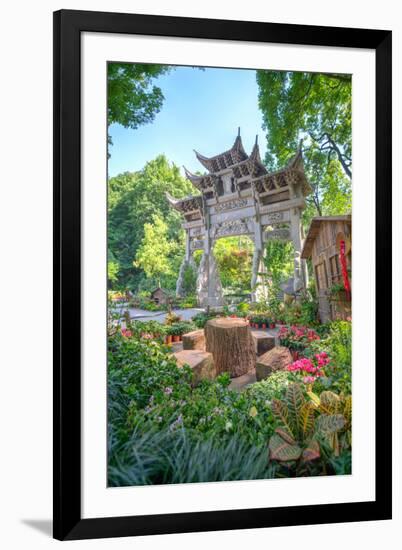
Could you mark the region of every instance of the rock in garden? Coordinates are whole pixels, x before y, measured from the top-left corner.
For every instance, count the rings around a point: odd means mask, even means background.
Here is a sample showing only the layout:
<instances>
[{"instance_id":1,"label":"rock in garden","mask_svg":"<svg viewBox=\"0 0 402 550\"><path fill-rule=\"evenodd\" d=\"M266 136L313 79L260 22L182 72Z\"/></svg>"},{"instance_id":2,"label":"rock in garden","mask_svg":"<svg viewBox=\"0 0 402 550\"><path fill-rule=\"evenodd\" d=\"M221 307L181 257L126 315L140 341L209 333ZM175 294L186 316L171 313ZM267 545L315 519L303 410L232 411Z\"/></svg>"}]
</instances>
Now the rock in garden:
<instances>
[{"instance_id":1,"label":"rock in garden","mask_svg":"<svg viewBox=\"0 0 402 550\"><path fill-rule=\"evenodd\" d=\"M274 348L275 346L275 337L266 333L265 331L253 330L251 332L253 338L255 349L257 356L259 356Z\"/></svg>"},{"instance_id":2,"label":"rock in garden","mask_svg":"<svg viewBox=\"0 0 402 550\"><path fill-rule=\"evenodd\" d=\"M201 350L183 350L173 354L177 361L178 366L182 366L186 364L193 370L193 380L194 386L204 379L213 379L217 376L212 354Z\"/></svg>"},{"instance_id":3,"label":"rock in garden","mask_svg":"<svg viewBox=\"0 0 402 550\"><path fill-rule=\"evenodd\" d=\"M182 336L183 346L183 350L198 350L205 351L205 337L203 329L199 329L188 333Z\"/></svg>"},{"instance_id":4,"label":"rock in garden","mask_svg":"<svg viewBox=\"0 0 402 550\"><path fill-rule=\"evenodd\" d=\"M265 379L269 377L269 375L276 371L283 370L290 364L292 363L292 356L288 348L281 346L277 346L267 352L257 359L256 368L256 375L257 381Z\"/></svg>"},{"instance_id":5,"label":"rock in garden","mask_svg":"<svg viewBox=\"0 0 402 550\"><path fill-rule=\"evenodd\" d=\"M225 318L221 317L207 321L205 328L206 350L212 353L216 369L217 375L227 371L231 377L241 376L255 367L256 355L254 344L250 328L245 320L237 318Z\"/></svg>"}]
</instances>

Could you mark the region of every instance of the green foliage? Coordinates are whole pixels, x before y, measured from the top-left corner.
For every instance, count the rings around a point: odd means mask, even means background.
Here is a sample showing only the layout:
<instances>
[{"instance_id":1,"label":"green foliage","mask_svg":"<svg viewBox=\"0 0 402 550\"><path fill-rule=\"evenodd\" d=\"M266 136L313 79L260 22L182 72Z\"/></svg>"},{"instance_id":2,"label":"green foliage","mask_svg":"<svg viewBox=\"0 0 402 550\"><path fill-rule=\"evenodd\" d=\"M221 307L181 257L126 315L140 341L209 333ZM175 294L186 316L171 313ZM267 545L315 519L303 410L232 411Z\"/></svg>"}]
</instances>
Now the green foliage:
<instances>
[{"instance_id":1,"label":"green foliage","mask_svg":"<svg viewBox=\"0 0 402 550\"><path fill-rule=\"evenodd\" d=\"M112 428L109 433L109 485L114 486L126 486L155 484L186 483L259 479L272 477L272 473L267 461L267 445L258 447L251 445L235 434L223 440L213 438L205 440L195 437L193 431L184 428L173 431L166 429L155 429L145 432L136 428L125 442L120 442Z\"/></svg>"},{"instance_id":2,"label":"green foliage","mask_svg":"<svg viewBox=\"0 0 402 550\"><path fill-rule=\"evenodd\" d=\"M282 281L293 275L293 268L294 250L293 243L289 242L284 242L271 240L266 243L266 252L264 260L268 276L271 279L274 286L272 294L275 295L278 291L278 284Z\"/></svg>"},{"instance_id":3,"label":"green foliage","mask_svg":"<svg viewBox=\"0 0 402 550\"><path fill-rule=\"evenodd\" d=\"M347 394L351 394L352 374L352 323L348 321L338 320L328 323L327 331L327 335L312 345L312 352L326 351L331 359L331 367L328 377L318 381L322 385L320 389L330 388L336 391Z\"/></svg>"},{"instance_id":4,"label":"green foliage","mask_svg":"<svg viewBox=\"0 0 402 550\"><path fill-rule=\"evenodd\" d=\"M110 456L109 465L109 479L112 484L122 483L123 472L130 473L130 483L140 479L134 473L138 469L147 468L148 461L137 462L135 449L129 447L135 433L135 441L145 441L150 436L161 443L169 433L173 438L183 431L189 436L188 448L216 448L217 457L210 457L211 465L218 461L220 474L207 474L218 479L250 479L260 475L256 472L265 472L261 477L269 476L269 466L267 460L267 442L272 433L272 412L267 403L261 399L227 389L230 378L224 374L213 381L202 381L196 388L192 387L192 372L188 367L178 368L165 346L153 340L141 340L135 336L126 338L117 334L109 340L108 411ZM160 472L147 475L145 483L175 482L182 474L175 469L160 481ZM199 454L189 457L186 453L187 466L183 464L183 475L190 475L192 465L200 460ZM158 461L158 448L152 443L152 461ZM265 453L265 460L263 464L258 460L258 468L250 458L260 457ZM225 456L229 461L225 466L221 460ZM235 455L229 460L228 449ZM191 475L197 477L197 467ZM235 463L237 468L228 466Z\"/></svg>"},{"instance_id":5,"label":"green foliage","mask_svg":"<svg viewBox=\"0 0 402 550\"><path fill-rule=\"evenodd\" d=\"M285 465L288 475L291 471L295 475L319 475L333 469L333 464L329 458L339 457L343 451L349 451L351 442L350 438L351 420L351 400L326 391L319 397L311 393L311 399L306 399L301 387L297 384L293 383L287 386L284 400L272 399L272 409L278 424L269 442L270 460Z\"/></svg>"},{"instance_id":6,"label":"green foliage","mask_svg":"<svg viewBox=\"0 0 402 550\"><path fill-rule=\"evenodd\" d=\"M108 281L113 282L117 281L117 277L119 269L119 265L117 262L113 261L108 261L107 267L108 277Z\"/></svg>"},{"instance_id":7,"label":"green foliage","mask_svg":"<svg viewBox=\"0 0 402 550\"><path fill-rule=\"evenodd\" d=\"M197 296L195 295L187 295L187 296L177 301L177 304L180 309L184 309L193 308L197 307L198 302L197 300Z\"/></svg>"},{"instance_id":8,"label":"green foliage","mask_svg":"<svg viewBox=\"0 0 402 550\"><path fill-rule=\"evenodd\" d=\"M292 378L291 372L283 371L278 371L273 373L266 379L255 383L247 387L244 391L250 398L252 400L258 403L269 405L274 398L278 399L282 399L286 390L286 388Z\"/></svg>"},{"instance_id":9,"label":"green foliage","mask_svg":"<svg viewBox=\"0 0 402 550\"><path fill-rule=\"evenodd\" d=\"M214 254L218 267L222 285L225 288L229 288L233 291L248 292L250 289L251 274L253 251L253 244L248 237L226 237L218 240L214 247Z\"/></svg>"},{"instance_id":10,"label":"green foliage","mask_svg":"<svg viewBox=\"0 0 402 550\"><path fill-rule=\"evenodd\" d=\"M182 335L192 331L195 330L195 326L193 323L184 321L180 321L169 325L167 325L167 334L174 335Z\"/></svg>"},{"instance_id":11,"label":"green foliage","mask_svg":"<svg viewBox=\"0 0 402 550\"><path fill-rule=\"evenodd\" d=\"M171 274L163 277L163 286L174 290L181 261L184 254L184 237L181 228L181 218L178 212L170 207L165 196L166 191L178 198L190 194L193 190L191 183L181 177L179 168L175 165L169 163L165 156L161 155L147 163L143 170L133 173L126 173L109 179L108 187L108 242L109 256L119 264L119 271L117 275L117 281L113 281L112 288L128 288L135 292L145 284L146 276L142 269L133 265L138 250L143 240L145 231L145 224L149 224L154 215L160 217L167 226L166 237L167 242L172 244L172 250L169 258ZM148 290L152 290L158 285L156 280L150 279L144 287Z\"/></svg>"},{"instance_id":12,"label":"green foliage","mask_svg":"<svg viewBox=\"0 0 402 550\"><path fill-rule=\"evenodd\" d=\"M199 328L204 328L204 327L208 320L209 320L221 315L221 314L213 312L211 312L208 314L205 312L201 312L196 314L196 315L192 317L192 321L198 329Z\"/></svg>"},{"instance_id":13,"label":"green foliage","mask_svg":"<svg viewBox=\"0 0 402 550\"><path fill-rule=\"evenodd\" d=\"M346 213L350 210L351 196L351 79L351 75L290 72L280 72L261 70L256 72L259 91L259 106L263 116L264 126L267 132L267 152L265 160L270 170L281 169L296 152L300 139L304 139L303 148L306 172L314 193L307 198L308 206L304 213L304 219L307 224L313 215L325 215Z\"/></svg>"},{"instance_id":14,"label":"green foliage","mask_svg":"<svg viewBox=\"0 0 402 550\"><path fill-rule=\"evenodd\" d=\"M182 285L185 296L188 297L195 294L196 290L196 285L197 275L196 271L193 266L187 265L184 270L183 275L183 285Z\"/></svg>"},{"instance_id":15,"label":"green foliage","mask_svg":"<svg viewBox=\"0 0 402 550\"><path fill-rule=\"evenodd\" d=\"M160 216L154 215L152 219L152 224L147 222L144 226L144 237L136 253L136 259L134 263L134 267L140 267L148 278L156 278L160 286L160 278L165 275L172 275L171 261L171 257L178 249L177 243L168 240L168 229L167 225Z\"/></svg>"},{"instance_id":16,"label":"green foliage","mask_svg":"<svg viewBox=\"0 0 402 550\"><path fill-rule=\"evenodd\" d=\"M126 128L130 128L135 129L142 125L153 121L156 114L160 111L164 98L161 89L153 84L154 80L161 75L169 71L170 67L164 65L129 63L123 63L109 62L107 67L108 73L108 124L118 123Z\"/></svg>"}]
</instances>

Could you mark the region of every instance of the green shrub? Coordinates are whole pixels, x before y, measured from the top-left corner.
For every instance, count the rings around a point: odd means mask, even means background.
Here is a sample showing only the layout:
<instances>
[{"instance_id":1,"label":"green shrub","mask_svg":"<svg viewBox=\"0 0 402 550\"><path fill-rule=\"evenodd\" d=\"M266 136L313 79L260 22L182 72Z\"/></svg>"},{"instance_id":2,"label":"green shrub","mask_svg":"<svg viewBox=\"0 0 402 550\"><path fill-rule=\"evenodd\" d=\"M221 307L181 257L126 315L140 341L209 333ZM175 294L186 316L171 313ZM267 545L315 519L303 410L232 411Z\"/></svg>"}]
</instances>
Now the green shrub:
<instances>
[{"instance_id":1,"label":"green shrub","mask_svg":"<svg viewBox=\"0 0 402 550\"><path fill-rule=\"evenodd\" d=\"M256 403L265 403L266 405L275 398L279 399L282 398L286 390L287 385L294 379L293 375L287 371L279 371L272 374L266 379L255 383L247 387L244 391L251 400L255 400Z\"/></svg>"},{"instance_id":2,"label":"green shrub","mask_svg":"<svg viewBox=\"0 0 402 550\"><path fill-rule=\"evenodd\" d=\"M208 314L205 312L201 312L196 314L196 315L192 317L192 321L198 329L199 328L204 328L207 321L221 315L221 314L215 312L211 312Z\"/></svg>"},{"instance_id":3,"label":"green shrub","mask_svg":"<svg viewBox=\"0 0 402 550\"><path fill-rule=\"evenodd\" d=\"M331 369L329 369L329 376L321 381L322 389L329 388L342 393L351 394L352 372L352 325L350 321L337 320L328 324L328 331L326 336L319 341L315 342L312 348L312 353L326 351L331 359Z\"/></svg>"}]
</instances>

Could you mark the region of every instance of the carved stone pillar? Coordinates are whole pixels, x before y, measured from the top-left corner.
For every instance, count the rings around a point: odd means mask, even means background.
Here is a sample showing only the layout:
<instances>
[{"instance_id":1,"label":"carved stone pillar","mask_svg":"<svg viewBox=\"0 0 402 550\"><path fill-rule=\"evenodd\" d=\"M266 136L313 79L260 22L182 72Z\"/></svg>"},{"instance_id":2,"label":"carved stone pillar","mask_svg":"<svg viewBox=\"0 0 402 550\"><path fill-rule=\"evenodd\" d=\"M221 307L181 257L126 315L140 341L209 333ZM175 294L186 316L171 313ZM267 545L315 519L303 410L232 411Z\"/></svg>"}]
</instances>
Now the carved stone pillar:
<instances>
[{"instance_id":1,"label":"carved stone pillar","mask_svg":"<svg viewBox=\"0 0 402 550\"><path fill-rule=\"evenodd\" d=\"M196 293L197 291L198 304L202 307L220 307L224 305L223 292L218 267L212 251L208 254L204 251L198 270Z\"/></svg>"},{"instance_id":2,"label":"carved stone pillar","mask_svg":"<svg viewBox=\"0 0 402 550\"><path fill-rule=\"evenodd\" d=\"M211 243L209 211L206 211L206 229L204 241L204 251L198 271L197 280L197 294L198 302L201 307L208 307L217 308L222 307L224 303L222 287L218 267L214 257Z\"/></svg>"},{"instance_id":3,"label":"carved stone pillar","mask_svg":"<svg viewBox=\"0 0 402 550\"><path fill-rule=\"evenodd\" d=\"M185 256L181 264L177 281L176 286L176 297L184 297L186 294L184 287L184 274L187 268L192 268L195 272L195 265L191 249L191 244L189 232L190 231L186 230Z\"/></svg>"},{"instance_id":4,"label":"carved stone pillar","mask_svg":"<svg viewBox=\"0 0 402 550\"><path fill-rule=\"evenodd\" d=\"M261 224L256 220L254 223L254 249L252 269L251 287L252 291L252 301L267 300L267 288L265 279L260 274L265 272L265 266L264 262L265 248L263 241L262 230Z\"/></svg>"},{"instance_id":5,"label":"carved stone pillar","mask_svg":"<svg viewBox=\"0 0 402 550\"><path fill-rule=\"evenodd\" d=\"M298 208L294 208L290 210L291 231L291 235L295 251L294 256L294 292L298 292L305 288L307 282L306 280L301 258L302 240L301 232L300 209Z\"/></svg>"}]
</instances>

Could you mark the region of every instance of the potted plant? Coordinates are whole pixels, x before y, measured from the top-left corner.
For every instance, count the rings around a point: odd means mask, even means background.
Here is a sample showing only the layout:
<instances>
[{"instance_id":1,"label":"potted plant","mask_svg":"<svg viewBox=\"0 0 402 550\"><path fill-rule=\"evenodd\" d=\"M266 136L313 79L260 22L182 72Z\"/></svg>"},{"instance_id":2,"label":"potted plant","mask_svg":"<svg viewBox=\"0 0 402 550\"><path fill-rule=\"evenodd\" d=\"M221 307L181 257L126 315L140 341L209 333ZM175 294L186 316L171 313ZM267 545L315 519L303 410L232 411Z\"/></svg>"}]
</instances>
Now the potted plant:
<instances>
[{"instance_id":1,"label":"potted plant","mask_svg":"<svg viewBox=\"0 0 402 550\"><path fill-rule=\"evenodd\" d=\"M180 323L175 323L169 326L169 333L171 334L173 343L178 342L180 341L180 337L182 333L182 328L180 327Z\"/></svg>"}]
</instances>

